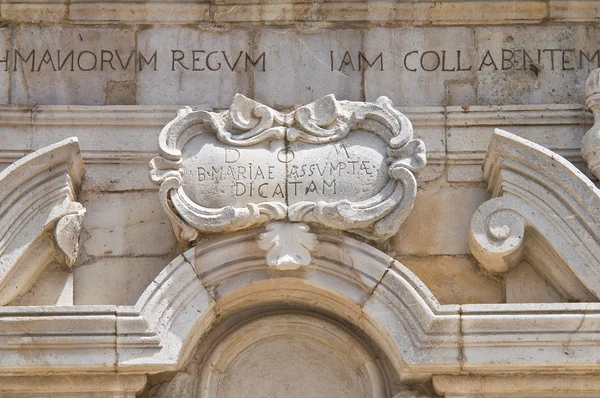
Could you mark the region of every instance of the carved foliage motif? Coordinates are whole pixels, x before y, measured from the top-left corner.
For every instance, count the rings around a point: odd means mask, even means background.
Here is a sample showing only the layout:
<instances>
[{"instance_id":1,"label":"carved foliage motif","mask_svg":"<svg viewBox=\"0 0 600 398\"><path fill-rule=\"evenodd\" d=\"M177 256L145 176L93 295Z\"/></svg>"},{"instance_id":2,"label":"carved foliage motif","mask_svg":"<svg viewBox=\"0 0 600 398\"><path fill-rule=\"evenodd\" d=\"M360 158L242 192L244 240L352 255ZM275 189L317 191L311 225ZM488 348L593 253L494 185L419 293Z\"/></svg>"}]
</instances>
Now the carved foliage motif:
<instances>
[{"instance_id":1,"label":"carved foliage motif","mask_svg":"<svg viewBox=\"0 0 600 398\"><path fill-rule=\"evenodd\" d=\"M381 97L374 103L339 101L330 95L286 115L238 94L228 111L220 113L193 110L188 107L180 110L176 118L164 127L159 137L159 156L150 161L150 179L158 185L161 203L171 220L179 238L184 241L194 241L202 233L239 230L288 217L289 221L318 223L331 228L348 230L372 239L384 239L394 235L412 207L416 194L415 176L425 165L425 147L422 141L413 138L412 124L404 115L394 109L389 99ZM315 184L300 189L299 197L292 200L286 195L292 184L298 194L297 183L289 183L290 165L277 165L285 168L284 174L272 178L281 180L281 188L268 198L261 187L250 187L250 197L254 191L255 197L241 204L234 203L233 196L230 201L214 205L211 200L198 200L197 196L205 194L197 188L188 188L196 183L189 167L190 162L205 160L205 153L199 151L218 144L238 154L261 147L270 157L274 143L280 146L278 155L292 153L291 145L304 145L301 152L305 154L333 143L341 143L344 150L350 146L360 147L360 141L345 142L354 132L372 137L362 141L382 141L384 150L372 151L381 157L381 165L373 166L368 161L354 162L353 167L369 174L380 173L381 187L367 197L335 197L325 194L325 190L336 191L335 182L323 180L321 193ZM216 138L215 144L203 144L199 150L190 143L194 138L208 134ZM329 173L338 177L342 170L333 164ZM303 198L300 194L311 192L321 195ZM269 177L278 169L268 166ZM185 188L200 191L195 196ZM328 155L319 154L311 156L323 159ZM317 170L323 175L324 171L317 164ZM279 162L288 163L279 156Z\"/></svg>"},{"instance_id":2,"label":"carved foliage motif","mask_svg":"<svg viewBox=\"0 0 600 398\"><path fill-rule=\"evenodd\" d=\"M310 252L315 249L317 242L317 238L315 234L309 232L309 227L302 223L293 223L273 222L266 225L266 232L261 234L258 241L259 247L267 252L267 264L281 270L293 270L310 263L311 257Z\"/></svg>"}]
</instances>

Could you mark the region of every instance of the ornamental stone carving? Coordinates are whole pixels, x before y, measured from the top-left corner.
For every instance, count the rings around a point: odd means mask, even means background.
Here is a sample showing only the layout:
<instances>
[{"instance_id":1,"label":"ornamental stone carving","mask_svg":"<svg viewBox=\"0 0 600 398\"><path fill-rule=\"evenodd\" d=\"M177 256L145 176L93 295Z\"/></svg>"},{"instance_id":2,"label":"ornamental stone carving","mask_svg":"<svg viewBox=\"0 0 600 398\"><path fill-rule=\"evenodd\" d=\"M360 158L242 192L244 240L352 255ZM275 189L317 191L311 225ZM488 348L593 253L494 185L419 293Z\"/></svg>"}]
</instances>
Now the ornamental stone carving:
<instances>
[{"instance_id":1,"label":"ornamental stone carving","mask_svg":"<svg viewBox=\"0 0 600 398\"><path fill-rule=\"evenodd\" d=\"M385 239L395 234L412 207L416 194L415 175L426 165L424 142L413 138L412 124L404 115L394 109L389 99L381 97L374 103L339 101L330 95L290 113L284 114L238 94L229 110L221 113L195 111L188 107L179 111L177 117L164 127L159 138L159 156L150 161L150 179L159 186L161 204L169 216L179 239L185 242L194 242L199 234L239 230L278 220L319 224L330 228L347 230L371 239Z\"/></svg>"},{"instance_id":2,"label":"ornamental stone carving","mask_svg":"<svg viewBox=\"0 0 600 398\"><path fill-rule=\"evenodd\" d=\"M85 171L77 138L73 137L43 148L24 157L8 167L0 173L0 305L6 305L29 289L36 279L48 265L55 262L71 268L78 254L78 240L85 209L76 199Z\"/></svg>"},{"instance_id":3,"label":"ornamental stone carving","mask_svg":"<svg viewBox=\"0 0 600 398\"><path fill-rule=\"evenodd\" d=\"M585 161L592 174L597 178L600 178L600 69L596 69L590 73L586 81L586 105L593 114L595 119L595 123L587 132L583 138L581 151Z\"/></svg>"},{"instance_id":4,"label":"ornamental stone carving","mask_svg":"<svg viewBox=\"0 0 600 398\"><path fill-rule=\"evenodd\" d=\"M493 273L505 273L519 265L523 260L529 261L552 287L564 297L570 300L593 302L600 299L600 232L600 192L588 178L569 162L557 154L537 144L504 131L497 129L492 137L484 165L484 175L492 198L480 205L472 218L469 239L471 251L485 269Z\"/></svg>"}]
</instances>

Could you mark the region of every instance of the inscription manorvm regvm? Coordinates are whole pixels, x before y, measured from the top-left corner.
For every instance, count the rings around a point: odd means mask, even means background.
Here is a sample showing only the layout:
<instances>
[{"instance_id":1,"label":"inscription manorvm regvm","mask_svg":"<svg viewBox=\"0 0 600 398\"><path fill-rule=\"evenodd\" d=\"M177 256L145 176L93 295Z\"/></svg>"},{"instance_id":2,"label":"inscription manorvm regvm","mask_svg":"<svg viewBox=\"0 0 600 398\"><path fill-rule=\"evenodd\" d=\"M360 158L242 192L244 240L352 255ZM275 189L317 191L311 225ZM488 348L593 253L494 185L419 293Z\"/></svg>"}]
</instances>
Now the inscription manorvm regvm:
<instances>
[{"instance_id":1,"label":"inscription manorvm regvm","mask_svg":"<svg viewBox=\"0 0 600 398\"><path fill-rule=\"evenodd\" d=\"M386 239L396 233L412 207L416 196L416 175L425 165L425 146L421 140L413 139L412 125L406 116L394 109L389 98L381 97L374 103L337 101L332 94L285 115L268 107L238 94L227 112L217 113L186 108L179 111L177 117L164 127L159 137L159 156L150 161L150 179L158 185L161 203L171 220L178 239L187 243L196 241L199 234L245 229L276 220L319 224L329 228L347 230L371 239ZM279 223L272 223L262 240L265 247L279 231L293 241L295 234ZM308 232L308 226L297 224L299 236ZM315 245L309 237L305 249Z\"/></svg>"}]
</instances>

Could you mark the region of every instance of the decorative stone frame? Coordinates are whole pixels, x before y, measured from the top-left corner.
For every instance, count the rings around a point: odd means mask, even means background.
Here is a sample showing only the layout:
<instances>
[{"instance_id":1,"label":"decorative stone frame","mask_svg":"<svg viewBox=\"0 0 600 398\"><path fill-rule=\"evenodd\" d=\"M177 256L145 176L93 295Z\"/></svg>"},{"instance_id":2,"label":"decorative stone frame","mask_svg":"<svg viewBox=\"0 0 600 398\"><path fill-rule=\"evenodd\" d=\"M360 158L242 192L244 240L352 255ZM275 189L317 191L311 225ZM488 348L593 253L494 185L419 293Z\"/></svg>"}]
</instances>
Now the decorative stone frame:
<instances>
[{"instance_id":1,"label":"decorative stone frame","mask_svg":"<svg viewBox=\"0 0 600 398\"><path fill-rule=\"evenodd\" d=\"M330 228L342 229L373 239L386 239L395 234L413 206L417 187L415 176L426 164L424 143L413 137L412 125L406 116L394 109L389 98L381 97L374 103L339 101L331 94L311 104L303 106L291 113L283 114L237 93L229 111L221 113L194 111L188 107L180 110L176 118L164 127L159 137L159 156L150 161L150 179L158 185L161 204L171 220L176 234L181 241L190 242L197 240L199 234L246 229L269 221L287 218L294 222L315 222ZM341 140L355 131L371 132L388 146L386 154L388 181L384 188L369 199L353 202L347 199L330 202L325 198L319 201L302 201L292 204L273 201L249 203L244 207L227 206L214 208L193 201L186 193L183 186L186 178L181 168L187 159L183 154L186 143L199 134L214 134L219 142L238 148L249 147L270 140L280 140L285 143L298 142L321 145Z\"/></svg>"}]
</instances>

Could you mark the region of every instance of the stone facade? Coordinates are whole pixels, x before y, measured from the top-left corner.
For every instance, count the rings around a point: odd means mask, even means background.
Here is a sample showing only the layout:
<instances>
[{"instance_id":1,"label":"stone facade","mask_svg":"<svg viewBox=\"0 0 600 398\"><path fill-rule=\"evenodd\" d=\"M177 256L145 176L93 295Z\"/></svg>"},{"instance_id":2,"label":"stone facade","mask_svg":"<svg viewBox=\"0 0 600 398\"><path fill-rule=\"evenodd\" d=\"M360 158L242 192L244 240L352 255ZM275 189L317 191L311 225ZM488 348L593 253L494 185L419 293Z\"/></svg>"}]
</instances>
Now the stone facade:
<instances>
[{"instance_id":1,"label":"stone facade","mask_svg":"<svg viewBox=\"0 0 600 398\"><path fill-rule=\"evenodd\" d=\"M600 397L600 303L600 105L600 2L583 0L409 1L150 1L10 1L0 4L0 397L378 397L401 398Z\"/></svg>"}]
</instances>

